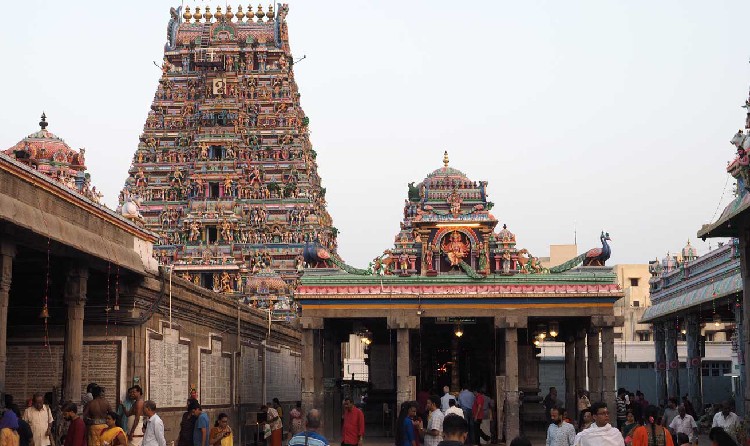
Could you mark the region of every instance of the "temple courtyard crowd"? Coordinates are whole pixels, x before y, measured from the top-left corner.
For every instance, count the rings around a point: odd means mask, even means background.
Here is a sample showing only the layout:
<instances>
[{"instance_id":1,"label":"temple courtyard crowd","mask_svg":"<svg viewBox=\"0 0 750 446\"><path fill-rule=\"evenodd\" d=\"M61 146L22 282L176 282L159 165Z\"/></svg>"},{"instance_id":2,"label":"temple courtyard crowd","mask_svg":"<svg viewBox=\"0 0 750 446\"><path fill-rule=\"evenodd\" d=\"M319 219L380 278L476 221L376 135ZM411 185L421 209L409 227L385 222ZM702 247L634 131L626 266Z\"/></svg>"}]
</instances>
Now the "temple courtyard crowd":
<instances>
[{"instance_id":1,"label":"temple courtyard crowd","mask_svg":"<svg viewBox=\"0 0 750 446\"><path fill-rule=\"evenodd\" d=\"M63 403L53 411L49 406L51 395L36 394L31 397L23 410L7 394L0 422L0 446L168 446L234 446L234 436L227 413L218 413L212 421L196 398L188 398L177 438L166 441L164 425L154 401L144 400L142 389L137 385L128 389L128 397L112 408L101 385L91 384L81 399L83 404ZM651 405L640 391L633 394L622 388L617 391L616 414L610 414L605 402L591 402L586 390L577 391L575 409L567 410L558 398L556 389L552 386L543 401L546 430L545 446L696 446L703 423L713 446L735 446L744 443L744 426L728 402L709 415L710 425L697 421L698 416L687 398L670 400L662 407ZM417 400L402 403L395 426L395 446L456 446L506 443L512 446L531 446L533 442L523 435L507 440L494 419L495 403L482 388L475 390L465 388L453 395L446 385L441 396L420 390ZM316 408L304 413L300 401L284 417L284 409L277 398L260 408L255 439L266 446L329 446L330 442L322 435L322 413ZM365 415L350 397L343 400L340 433L341 446L364 446ZM705 423L707 415L699 419Z\"/></svg>"}]
</instances>

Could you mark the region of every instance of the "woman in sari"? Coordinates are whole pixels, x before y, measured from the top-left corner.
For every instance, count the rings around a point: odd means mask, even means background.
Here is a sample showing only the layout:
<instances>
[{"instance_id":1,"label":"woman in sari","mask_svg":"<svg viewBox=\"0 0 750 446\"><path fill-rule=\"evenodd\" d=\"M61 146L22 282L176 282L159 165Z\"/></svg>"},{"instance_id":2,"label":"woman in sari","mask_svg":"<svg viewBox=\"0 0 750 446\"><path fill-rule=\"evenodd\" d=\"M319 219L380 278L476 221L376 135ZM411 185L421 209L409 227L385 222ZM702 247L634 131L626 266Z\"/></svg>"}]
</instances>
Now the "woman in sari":
<instances>
[{"instance_id":1,"label":"woman in sari","mask_svg":"<svg viewBox=\"0 0 750 446\"><path fill-rule=\"evenodd\" d=\"M19 446L20 437L17 431L19 426L18 419L15 413L11 409L6 409L0 421L0 446Z\"/></svg>"},{"instance_id":2,"label":"woman in sari","mask_svg":"<svg viewBox=\"0 0 750 446\"><path fill-rule=\"evenodd\" d=\"M304 431L304 424L302 410L301 405L301 401L297 401L296 405L290 412L290 416L291 432L292 436L300 432Z\"/></svg>"},{"instance_id":3,"label":"woman in sari","mask_svg":"<svg viewBox=\"0 0 750 446\"><path fill-rule=\"evenodd\" d=\"M101 430L99 436L102 446L128 446L127 437L123 429L117 425L118 416L115 412L109 411L105 417L106 427Z\"/></svg>"},{"instance_id":4,"label":"woman in sari","mask_svg":"<svg viewBox=\"0 0 750 446\"><path fill-rule=\"evenodd\" d=\"M665 428L660 425L661 421L658 408L650 404L645 411L645 416L644 425L635 428L632 435L632 446L674 446L670 432Z\"/></svg>"},{"instance_id":5,"label":"woman in sari","mask_svg":"<svg viewBox=\"0 0 750 446\"><path fill-rule=\"evenodd\" d=\"M623 425L621 429L624 438L632 440L633 431L639 424L635 419L634 415L633 410L629 409L626 412L626 421Z\"/></svg>"},{"instance_id":6,"label":"woman in sari","mask_svg":"<svg viewBox=\"0 0 750 446\"><path fill-rule=\"evenodd\" d=\"M233 438L232 431L228 424L228 415L224 413L220 413L217 418L215 425L210 431L210 446L233 446Z\"/></svg>"}]
</instances>

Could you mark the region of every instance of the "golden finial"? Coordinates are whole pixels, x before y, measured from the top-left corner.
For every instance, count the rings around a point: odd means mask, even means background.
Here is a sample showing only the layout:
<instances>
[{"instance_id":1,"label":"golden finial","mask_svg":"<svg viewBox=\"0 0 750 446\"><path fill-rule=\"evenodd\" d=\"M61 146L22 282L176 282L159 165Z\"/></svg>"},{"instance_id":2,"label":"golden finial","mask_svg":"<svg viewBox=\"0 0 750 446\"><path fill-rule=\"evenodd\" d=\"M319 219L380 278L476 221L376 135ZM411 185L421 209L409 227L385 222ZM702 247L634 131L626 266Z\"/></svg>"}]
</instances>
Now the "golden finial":
<instances>
[{"instance_id":1,"label":"golden finial","mask_svg":"<svg viewBox=\"0 0 750 446\"><path fill-rule=\"evenodd\" d=\"M443 161L444 165L444 167L448 167L449 163L449 159L447 149L444 153Z\"/></svg>"},{"instance_id":2,"label":"golden finial","mask_svg":"<svg viewBox=\"0 0 750 446\"><path fill-rule=\"evenodd\" d=\"M262 22L264 15L261 4L259 4L257 9L256 16L257 17L259 22Z\"/></svg>"},{"instance_id":3,"label":"golden finial","mask_svg":"<svg viewBox=\"0 0 750 446\"><path fill-rule=\"evenodd\" d=\"M210 8L211 7L207 6L205 7L205 11L203 15L206 21L206 23L210 23L213 16L211 12L210 13Z\"/></svg>"},{"instance_id":4,"label":"golden finial","mask_svg":"<svg viewBox=\"0 0 750 446\"><path fill-rule=\"evenodd\" d=\"M233 14L232 12L231 5L227 5L226 10L224 17L227 22L231 22L233 18Z\"/></svg>"},{"instance_id":5,"label":"golden finial","mask_svg":"<svg viewBox=\"0 0 750 446\"><path fill-rule=\"evenodd\" d=\"M217 21L218 22L222 21L223 16L221 6L217 6L214 16Z\"/></svg>"},{"instance_id":6,"label":"golden finial","mask_svg":"<svg viewBox=\"0 0 750 446\"><path fill-rule=\"evenodd\" d=\"M267 11L266 16L268 20L269 21L273 21L274 15L274 13L273 4L270 4Z\"/></svg>"},{"instance_id":7,"label":"golden finial","mask_svg":"<svg viewBox=\"0 0 750 446\"><path fill-rule=\"evenodd\" d=\"M185 21L185 22L189 23L191 18L192 18L192 14L190 12L190 8L188 5L185 9L185 11L183 14L183 18Z\"/></svg>"},{"instance_id":8,"label":"golden finial","mask_svg":"<svg viewBox=\"0 0 750 446\"><path fill-rule=\"evenodd\" d=\"M194 12L193 17L196 23L198 23L202 17L202 15L200 12L200 8L198 5L195 9L195 14Z\"/></svg>"},{"instance_id":9,"label":"golden finial","mask_svg":"<svg viewBox=\"0 0 750 446\"><path fill-rule=\"evenodd\" d=\"M235 14L235 18L236 16L238 22L241 22L245 15L242 8L242 7L241 3L238 7L237 13Z\"/></svg>"}]
</instances>

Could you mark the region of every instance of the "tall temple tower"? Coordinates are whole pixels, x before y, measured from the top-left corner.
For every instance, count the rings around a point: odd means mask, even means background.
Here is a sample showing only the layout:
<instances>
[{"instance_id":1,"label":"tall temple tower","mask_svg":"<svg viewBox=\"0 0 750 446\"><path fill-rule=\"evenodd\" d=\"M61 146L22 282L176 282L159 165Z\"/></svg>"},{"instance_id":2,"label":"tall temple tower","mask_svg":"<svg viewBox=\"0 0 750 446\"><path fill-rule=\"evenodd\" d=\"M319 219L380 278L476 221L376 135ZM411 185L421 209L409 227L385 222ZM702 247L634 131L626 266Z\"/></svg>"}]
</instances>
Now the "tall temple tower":
<instances>
[{"instance_id":1,"label":"tall temple tower","mask_svg":"<svg viewBox=\"0 0 750 446\"><path fill-rule=\"evenodd\" d=\"M138 205L140 212L132 216L160 235L155 251L161 263L174 265L174 271L197 284L222 292L243 295L285 292L279 277L288 283L298 277L304 262L302 254L305 243L316 242L335 253L337 232L325 207L325 190L317 173L316 154L309 140L308 119L300 106L300 94L294 78L286 19L289 7L284 3L275 13L273 7L252 9L207 7L172 9L162 67L162 74L120 200L122 204Z\"/></svg>"}]
</instances>

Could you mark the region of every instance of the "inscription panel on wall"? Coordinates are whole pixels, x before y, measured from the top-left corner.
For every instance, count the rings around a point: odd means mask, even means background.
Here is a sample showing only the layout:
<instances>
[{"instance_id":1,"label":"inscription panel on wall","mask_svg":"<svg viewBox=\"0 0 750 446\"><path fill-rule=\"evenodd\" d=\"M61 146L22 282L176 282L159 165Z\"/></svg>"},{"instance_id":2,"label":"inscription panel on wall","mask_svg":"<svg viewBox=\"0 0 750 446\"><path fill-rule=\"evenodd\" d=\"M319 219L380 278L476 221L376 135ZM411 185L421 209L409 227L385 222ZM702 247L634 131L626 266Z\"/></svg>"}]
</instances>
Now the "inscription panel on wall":
<instances>
[{"instance_id":1,"label":"inscription panel on wall","mask_svg":"<svg viewBox=\"0 0 750 446\"><path fill-rule=\"evenodd\" d=\"M241 404L247 404L258 405L262 404L262 362L259 361L259 350L253 346L242 345L240 363L241 370L238 376L240 391Z\"/></svg>"},{"instance_id":2,"label":"inscription panel on wall","mask_svg":"<svg viewBox=\"0 0 750 446\"><path fill-rule=\"evenodd\" d=\"M231 390L232 386L231 375L231 356L222 354L222 343L220 339L211 338L211 351L201 351L200 358L200 400L202 405L210 406L215 405L231 405Z\"/></svg>"},{"instance_id":3,"label":"inscription panel on wall","mask_svg":"<svg viewBox=\"0 0 750 446\"><path fill-rule=\"evenodd\" d=\"M154 401L158 407L184 407L189 391L189 346L185 341L181 341L179 337L179 331L164 328L162 336L154 334L149 335L149 355L148 359L149 369L148 377L149 381L148 390L150 399Z\"/></svg>"},{"instance_id":4,"label":"inscription panel on wall","mask_svg":"<svg viewBox=\"0 0 750 446\"><path fill-rule=\"evenodd\" d=\"M6 392L14 397L18 401L30 398L33 393L41 391L45 392L50 391L56 386L59 390L62 385L63 354L64 350L62 343L51 343L48 348L42 344L9 344L7 348L6 387ZM82 356L82 371L81 394L85 394L85 389L88 383L95 382L104 387L106 391L105 395L111 405L115 405L119 394L121 341L112 342L84 341Z\"/></svg>"},{"instance_id":5,"label":"inscription panel on wall","mask_svg":"<svg viewBox=\"0 0 750 446\"><path fill-rule=\"evenodd\" d=\"M275 397L282 401L298 401L301 397L301 358L298 354L294 353L288 348L283 347L278 351L271 349L266 349L266 359L267 395L269 400Z\"/></svg>"}]
</instances>

